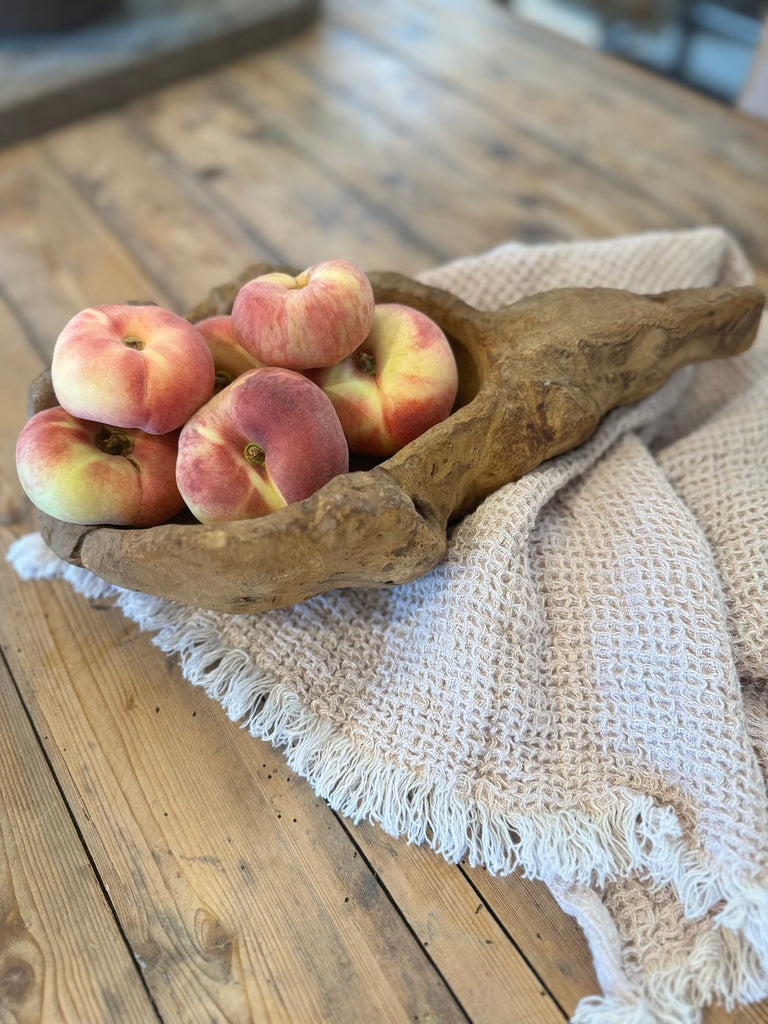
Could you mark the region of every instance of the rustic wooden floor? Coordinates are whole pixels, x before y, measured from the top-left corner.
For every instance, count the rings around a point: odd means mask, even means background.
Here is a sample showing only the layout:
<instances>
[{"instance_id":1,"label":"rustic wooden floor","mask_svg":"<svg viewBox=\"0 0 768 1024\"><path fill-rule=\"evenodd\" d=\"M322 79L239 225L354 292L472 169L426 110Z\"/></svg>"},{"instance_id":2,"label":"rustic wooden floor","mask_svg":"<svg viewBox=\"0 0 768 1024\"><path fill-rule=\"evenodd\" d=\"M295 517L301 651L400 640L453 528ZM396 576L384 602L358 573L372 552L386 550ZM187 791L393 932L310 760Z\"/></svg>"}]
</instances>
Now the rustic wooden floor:
<instances>
[{"instance_id":1,"label":"rustic wooden floor","mask_svg":"<svg viewBox=\"0 0 768 1024\"><path fill-rule=\"evenodd\" d=\"M47 362L60 327L80 308L102 302L147 298L182 311L256 258L304 265L336 254L373 268L410 272L512 239L534 242L719 223L731 230L748 252L763 287L768 283L768 126L514 21L494 5L466 0L328 0L322 22L304 35L214 72L0 153L0 429L0 533L4 549L33 524L13 471L13 443L24 419L26 386ZM258 1022L562 1024L583 996L599 991L582 934L541 885L516 876L500 879L342 819L286 768L280 752L250 738L107 602L85 600L60 583L22 584L4 563L0 593L0 779L0 1021L5 1022ZM768 1002L736 1011L710 1010L706 1024L758 1024L768 1019Z\"/></svg>"}]
</instances>

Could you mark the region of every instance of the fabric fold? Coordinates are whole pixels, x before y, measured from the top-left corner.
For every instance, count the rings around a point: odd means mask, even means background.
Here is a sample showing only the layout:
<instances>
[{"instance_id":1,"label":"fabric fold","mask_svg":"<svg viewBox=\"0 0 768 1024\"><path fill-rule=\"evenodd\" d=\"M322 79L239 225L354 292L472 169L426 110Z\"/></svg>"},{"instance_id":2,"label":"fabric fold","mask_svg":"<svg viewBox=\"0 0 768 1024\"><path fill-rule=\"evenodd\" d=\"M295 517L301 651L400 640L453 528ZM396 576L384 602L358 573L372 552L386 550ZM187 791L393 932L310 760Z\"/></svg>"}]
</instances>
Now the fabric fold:
<instances>
[{"instance_id":1,"label":"fabric fold","mask_svg":"<svg viewBox=\"0 0 768 1024\"><path fill-rule=\"evenodd\" d=\"M9 557L23 578L64 578L88 597L109 596L167 652L178 655L185 677L220 702L231 718L284 751L287 763L338 811L356 822L370 819L392 834L502 874L518 869L547 883L564 909L577 917L589 941L603 994L583 1000L573 1019L576 1024L693 1024L713 999L730 1006L768 996L768 697L768 334L764 324L754 349L738 358L685 369L644 402L609 413L592 439L498 491L452 529L446 558L428 576L400 588L337 590L295 607L254 616L225 616L122 590L57 560L35 534L18 541ZM577 285L619 287L644 292L751 281L750 268L738 245L718 227L531 248L513 243L424 273L423 281L448 289L479 308L493 308L548 288Z\"/></svg>"}]
</instances>

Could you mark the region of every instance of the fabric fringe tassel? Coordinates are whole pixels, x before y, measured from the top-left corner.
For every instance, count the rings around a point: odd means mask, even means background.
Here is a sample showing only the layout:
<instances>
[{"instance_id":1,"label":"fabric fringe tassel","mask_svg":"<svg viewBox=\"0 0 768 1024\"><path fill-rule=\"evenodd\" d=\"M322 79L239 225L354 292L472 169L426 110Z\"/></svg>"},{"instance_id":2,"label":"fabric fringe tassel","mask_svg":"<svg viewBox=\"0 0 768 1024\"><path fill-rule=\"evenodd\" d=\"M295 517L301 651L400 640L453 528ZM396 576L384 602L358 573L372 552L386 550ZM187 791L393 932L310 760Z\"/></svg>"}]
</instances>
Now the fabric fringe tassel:
<instances>
[{"instance_id":1,"label":"fabric fringe tassel","mask_svg":"<svg viewBox=\"0 0 768 1024\"><path fill-rule=\"evenodd\" d=\"M641 995L627 980L627 993L584 998L572 1019L574 1024L698 1024L703 1006L714 999L731 1008L738 1002L753 1002L768 993L768 881L745 882L712 873L699 854L686 848L674 808L656 806L652 797L629 791L614 795L599 812L577 811L556 814L494 810L479 801L467 802L424 781L402 766L386 763L361 750L302 705L297 695L253 664L246 651L222 647L219 632L209 615L189 607L115 587L58 559L35 533L17 540L7 557L23 579L64 579L87 598L114 597L118 607L142 628L155 634L153 642L165 652L179 656L184 677L220 703L227 714L257 737L283 750L289 769L307 779L314 790L332 809L354 822L370 820L392 836L427 845L453 863L466 856L471 866L482 865L493 874L507 874L521 866L527 876L551 883L567 882L595 886L635 873L673 887L689 918L697 919L721 902L714 929L700 938L684 967L645 979Z\"/></svg>"},{"instance_id":2,"label":"fabric fringe tassel","mask_svg":"<svg viewBox=\"0 0 768 1024\"><path fill-rule=\"evenodd\" d=\"M583 999L571 1019L571 1024L659 1024L659 1020L652 1012L644 999L594 996ZM675 1024L690 1024L681 1017Z\"/></svg>"},{"instance_id":3,"label":"fabric fringe tassel","mask_svg":"<svg viewBox=\"0 0 768 1024\"><path fill-rule=\"evenodd\" d=\"M656 973L644 979L642 996L633 990L627 995L590 996L582 1000L571 1020L571 1024L700 1024L704 1008L712 1003L722 1004L727 1011L733 1011L738 1003L750 1003L765 998L768 988L768 978L757 951L745 934L738 934L725 927L719 927L700 936L687 959L670 970Z\"/></svg>"}]
</instances>

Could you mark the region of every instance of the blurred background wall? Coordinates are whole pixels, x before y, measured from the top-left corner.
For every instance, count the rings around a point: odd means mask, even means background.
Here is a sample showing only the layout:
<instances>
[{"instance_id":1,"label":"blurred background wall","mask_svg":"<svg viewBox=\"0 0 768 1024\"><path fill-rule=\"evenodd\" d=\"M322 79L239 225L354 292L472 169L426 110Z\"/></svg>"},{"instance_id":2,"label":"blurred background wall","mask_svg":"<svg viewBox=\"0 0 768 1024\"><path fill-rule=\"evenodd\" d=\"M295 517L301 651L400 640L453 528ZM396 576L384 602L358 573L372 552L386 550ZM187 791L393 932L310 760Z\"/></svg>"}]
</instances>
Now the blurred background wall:
<instances>
[{"instance_id":1,"label":"blurred background wall","mask_svg":"<svg viewBox=\"0 0 768 1024\"><path fill-rule=\"evenodd\" d=\"M747 83L762 37L768 5L764 0L508 0L506 6L527 19L536 21L583 43L627 59L728 103L737 103Z\"/></svg>"}]
</instances>

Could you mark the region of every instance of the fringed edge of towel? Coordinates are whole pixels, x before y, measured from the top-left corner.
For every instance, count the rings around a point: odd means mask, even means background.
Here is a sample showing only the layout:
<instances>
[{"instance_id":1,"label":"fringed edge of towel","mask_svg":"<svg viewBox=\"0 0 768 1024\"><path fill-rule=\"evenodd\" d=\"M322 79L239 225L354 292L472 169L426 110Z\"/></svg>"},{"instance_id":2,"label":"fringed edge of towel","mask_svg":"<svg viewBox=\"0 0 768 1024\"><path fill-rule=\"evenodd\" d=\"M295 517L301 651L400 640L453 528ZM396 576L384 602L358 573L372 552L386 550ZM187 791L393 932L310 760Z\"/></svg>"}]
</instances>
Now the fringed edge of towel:
<instances>
[{"instance_id":1,"label":"fringed edge of towel","mask_svg":"<svg viewBox=\"0 0 768 1024\"><path fill-rule=\"evenodd\" d=\"M765 939L754 933L754 929L766 929L766 888L751 883L737 884L723 914L710 913L711 927L698 935L691 947L671 950L669 967L644 975L642 987L629 981L625 959L627 955L615 921L599 892L586 886L564 882L550 887L560 906L577 920L584 932L593 956L603 994L586 997L580 1002L571 1024L699 1024L704 1006L717 1003L732 1011L738 1004L755 1002L768 996L768 965L759 953L765 950ZM738 932L728 928L727 915L731 911L746 930Z\"/></svg>"},{"instance_id":2,"label":"fringed edge of towel","mask_svg":"<svg viewBox=\"0 0 768 1024\"><path fill-rule=\"evenodd\" d=\"M590 996L581 1000L570 1024L700 1024L703 1008L713 1003L722 1004L726 1010L733 1011L737 1005L759 1001L768 994L768 976L757 950L746 934L721 926L701 934L685 960L666 971L659 971L645 978L642 993L627 988L626 979L621 979L615 990L603 996ZM592 940L587 922L581 921L591 946ZM758 902L765 903L766 894L763 890ZM760 927L761 922L753 919L753 925ZM754 912L754 900L749 899Z\"/></svg>"},{"instance_id":3,"label":"fringed edge of towel","mask_svg":"<svg viewBox=\"0 0 768 1024\"><path fill-rule=\"evenodd\" d=\"M506 874L521 866L527 876L553 884L571 883L598 886L636 872L660 885L672 885L689 918L697 919L721 903L714 929L702 936L685 966L647 979L641 994L623 977L615 993L583 999L572 1024L696 1024L702 1007L715 999L728 1007L761 999L768 993L768 885L716 876L697 853L685 847L674 808L658 806L650 796L627 791L612 797L593 815L575 811L565 814L512 813L439 791L404 767L376 760L302 705L297 695L258 667L244 650L222 648L218 628L206 612L119 588L59 559L36 533L15 541L7 556L21 579L63 579L86 598L114 598L117 606L143 629L154 634L153 642L166 653L178 655L184 676L219 702L232 721L240 722L252 735L282 749L290 770L305 778L331 808L356 823L368 819L389 834L416 844L425 844L453 863L463 858L496 874Z\"/></svg>"}]
</instances>

